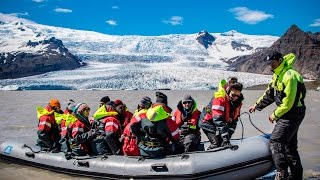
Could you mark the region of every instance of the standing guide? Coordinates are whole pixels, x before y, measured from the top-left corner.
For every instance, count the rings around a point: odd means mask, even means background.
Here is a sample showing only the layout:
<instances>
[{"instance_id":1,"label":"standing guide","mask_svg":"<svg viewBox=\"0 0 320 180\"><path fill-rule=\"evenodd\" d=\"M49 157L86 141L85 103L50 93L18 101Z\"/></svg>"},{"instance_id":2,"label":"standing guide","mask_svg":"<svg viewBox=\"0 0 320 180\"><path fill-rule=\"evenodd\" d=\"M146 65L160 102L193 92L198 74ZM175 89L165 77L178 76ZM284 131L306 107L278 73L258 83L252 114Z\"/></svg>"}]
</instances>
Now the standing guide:
<instances>
[{"instance_id":1,"label":"standing guide","mask_svg":"<svg viewBox=\"0 0 320 180\"><path fill-rule=\"evenodd\" d=\"M295 61L295 55L291 53L283 57L281 53L274 51L266 59L273 72L273 77L264 95L257 100L256 104L249 109L250 114L256 110L256 109L260 111L274 102L278 106L269 117L269 122L277 122L272 133L270 143L270 147L272 155L277 171L276 179L302 179L303 173L303 169L298 151L297 150L297 133L300 125L305 115L306 108L304 102L306 91L302 76L291 67ZM288 172L288 166L290 169L290 176Z\"/></svg>"}]
</instances>

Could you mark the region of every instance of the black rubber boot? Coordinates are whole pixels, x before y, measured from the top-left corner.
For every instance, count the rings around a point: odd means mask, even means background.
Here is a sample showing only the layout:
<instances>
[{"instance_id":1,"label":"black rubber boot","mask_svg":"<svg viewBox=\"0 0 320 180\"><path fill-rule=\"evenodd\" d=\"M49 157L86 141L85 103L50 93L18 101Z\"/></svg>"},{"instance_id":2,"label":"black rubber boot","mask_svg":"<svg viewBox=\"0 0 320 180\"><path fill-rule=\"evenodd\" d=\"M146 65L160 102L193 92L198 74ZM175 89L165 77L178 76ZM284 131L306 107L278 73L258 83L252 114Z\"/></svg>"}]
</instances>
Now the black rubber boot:
<instances>
[{"instance_id":1,"label":"black rubber boot","mask_svg":"<svg viewBox=\"0 0 320 180\"><path fill-rule=\"evenodd\" d=\"M114 154L115 155L120 153L120 144L118 136L117 138L116 135L113 133L109 134L106 134L105 140L107 143L112 152L112 154Z\"/></svg>"},{"instance_id":2,"label":"black rubber boot","mask_svg":"<svg viewBox=\"0 0 320 180\"><path fill-rule=\"evenodd\" d=\"M216 148L221 146L221 144L219 140L219 137L214 133L206 131L205 134L207 135L208 139L209 140L211 144L207 149L208 150Z\"/></svg>"}]
</instances>

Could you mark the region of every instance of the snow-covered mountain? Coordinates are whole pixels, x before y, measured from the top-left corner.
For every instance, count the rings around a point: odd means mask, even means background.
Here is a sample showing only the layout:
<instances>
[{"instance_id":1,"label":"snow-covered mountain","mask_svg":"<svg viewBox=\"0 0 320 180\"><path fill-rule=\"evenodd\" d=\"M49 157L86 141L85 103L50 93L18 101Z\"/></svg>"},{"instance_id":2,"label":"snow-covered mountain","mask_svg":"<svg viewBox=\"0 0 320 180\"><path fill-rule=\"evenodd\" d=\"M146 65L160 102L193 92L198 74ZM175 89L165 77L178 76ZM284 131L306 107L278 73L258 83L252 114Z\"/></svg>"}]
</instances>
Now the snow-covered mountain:
<instances>
[{"instance_id":1,"label":"snow-covered mountain","mask_svg":"<svg viewBox=\"0 0 320 180\"><path fill-rule=\"evenodd\" d=\"M36 42L54 37L62 41L64 45L71 53L87 63L88 65L79 69L73 70L52 72L41 75L15 79L0 80L0 88L5 89L16 89L14 88L30 89L46 87L55 89L61 87L61 89L163 89L207 89L214 88L219 80L234 74L247 86L256 84L267 83L269 76L260 75L245 73L238 73L226 71L228 65L226 61L235 57L254 53L270 46L279 38L274 36L248 35L240 33L234 30L223 33L207 33L213 36L213 41L207 47L199 42L199 37L204 33L190 34L177 34L158 36L122 36L108 35L95 32L69 29L30 23L25 24L20 22L2 22L0 25L0 53L16 53L21 52L36 53L40 50L47 47L40 46L25 46L29 41Z\"/></svg>"}]
</instances>

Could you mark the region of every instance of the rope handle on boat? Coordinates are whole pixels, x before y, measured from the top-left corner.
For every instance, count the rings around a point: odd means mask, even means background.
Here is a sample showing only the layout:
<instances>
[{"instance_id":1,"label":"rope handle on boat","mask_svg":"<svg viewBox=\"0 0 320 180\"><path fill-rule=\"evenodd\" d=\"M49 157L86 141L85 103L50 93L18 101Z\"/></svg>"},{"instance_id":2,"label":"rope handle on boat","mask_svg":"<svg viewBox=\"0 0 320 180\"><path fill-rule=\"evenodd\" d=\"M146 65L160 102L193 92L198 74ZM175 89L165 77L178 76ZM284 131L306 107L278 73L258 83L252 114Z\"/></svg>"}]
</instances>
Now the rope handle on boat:
<instances>
[{"instance_id":1,"label":"rope handle on boat","mask_svg":"<svg viewBox=\"0 0 320 180\"><path fill-rule=\"evenodd\" d=\"M34 153L40 153L41 151L42 150L37 151L34 151L31 147L26 144L25 144L22 146L28 148Z\"/></svg>"}]
</instances>

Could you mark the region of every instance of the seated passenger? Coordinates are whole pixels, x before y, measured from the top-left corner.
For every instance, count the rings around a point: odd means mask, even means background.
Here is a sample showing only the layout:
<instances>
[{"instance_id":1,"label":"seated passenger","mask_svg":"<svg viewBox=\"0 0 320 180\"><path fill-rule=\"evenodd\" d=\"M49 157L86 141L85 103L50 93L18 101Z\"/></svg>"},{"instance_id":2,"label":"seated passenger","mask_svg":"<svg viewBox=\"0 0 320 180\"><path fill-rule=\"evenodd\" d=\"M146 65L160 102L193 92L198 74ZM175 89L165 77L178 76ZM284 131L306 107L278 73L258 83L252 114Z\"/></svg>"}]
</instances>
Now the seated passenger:
<instances>
[{"instance_id":1,"label":"seated passenger","mask_svg":"<svg viewBox=\"0 0 320 180\"><path fill-rule=\"evenodd\" d=\"M201 138L200 130L198 126L198 121L201 113L197 108L197 104L193 98L189 95L185 95L179 103L178 102L177 109L172 118L176 123L180 129L181 133L180 140L183 146L182 151L180 150L181 153L184 152L194 151L199 144L200 144Z\"/></svg>"},{"instance_id":2,"label":"seated passenger","mask_svg":"<svg viewBox=\"0 0 320 180\"><path fill-rule=\"evenodd\" d=\"M120 100L118 99L114 101L115 105L115 109L118 113L118 116L117 117L120 123L121 127L121 131L122 133L124 129L130 121L133 115L128 109L126 105L127 104L125 104Z\"/></svg>"},{"instance_id":3,"label":"seated passenger","mask_svg":"<svg viewBox=\"0 0 320 180\"><path fill-rule=\"evenodd\" d=\"M205 115L207 114L211 114L212 108L211 110L212 106L212 103L214 98L214 94L213 96L210 100L207 106L204 107L202 111L198 122L198 125L201 129L202 123L202 121ZM228 81L227 83L224 79L220 82L219 86L221 84L227 93L228 91L229 93L229 85L232 84L237 83L238 81L237 77L230 76L232 77L228 77ZM241 92L241 96L240 99L243 99L243 96Z\"/></svg>"},{"instance_id":4,"label":"seated passenger","mask_svg":"<svg viewBox=\"0 0 320 180\"><path fill-rule=\"evenodd\" d=\"M61 138L59 142L61 145L61 149L65 155L66 159L71 159L72 157L72 153L69 142L69 136L71 136L71 134L69 134L68 128L68 124L70 124L70 118L76 118L72 115L72 111L76 104L75 103L72 99L70 99L64 112L64 113L61 118L61 120L59 123L57 119L56 121L60 126L60 134Z\"/></svg>"},{"instance_id":5,"label":"seated passenger","mask_svg":"<svg viewBox=\"0 0 320 180\"><path fill-rule=\"evenodd\" d=\"M99 131L91 130L90 125L88 118L89 117L90 109L88 105L84 103L78 103L73 109L73 115L76 119L70 126L71 133L70 140L70 145L72 152L73 155L80 156L91 154L91 150L90 145L91 141L98 135L99 135Z\"/></svg>"},{"instance_id":6,"label":"seated passenger","mask_svg":"<svg viewBox=\"0 0 320 180\"><path fill-rule=\"evenodd\" d=\"M146 118L146 114L148 109L151 107L152 103L151 99L148 97L146 96L141 99L139 105L138 103L137 109L135 112L135 113L131 119L129 124L125 127L124 131L121 137L122 140L123 138L123 143L122 150L124 155L133 156L139 156L140 154L137 137L131 132L131 126L132 124L140 122L141 120Z\"/></svg>"},{"instance_id":7,"label":"seated passenger","mask_svg":"<svg viewBox=\"0 0 320 180\"><path fill-rule=\"evenodd\" d=\"M39 107L37 107L37 116L39 120L37 133L38 135L37 145L41 146L41 150L45 150L49 151L53 150L58 151L60 150L60 143L59 145L60 135L59 128L55 118L55 113L59 113L62 114L63 112L61 108L60 102L56 99L51 99L49 103L45 108Z\"/></svg>"},{"instance_id":8,"label":"seated passenger","mask_svg":"<svg viewBox=\"0 0 320 180\"><path fill-rule=\"evenodd\" d=\"M172 109L167 106L167 96L160 92L156 92L156 96L157 98L155 103L148 109L147 114L147 118L142 119L139 123L134 123L136 124L131 125L131 130L140 141L139 146L140 153L142 156L154 158L160 157L174 153L175 144L179 142L180 131L176 123L171 119L171 115Z\"/></svg>"},{"instance_id":9,"label":"seated passenger","mask_svg":"<svg viewBox=\"0 0 320 180\"><path fill-rule=\"evenodd\" d=\"M214 93L214 97L212 102L211 111L207 111L202 121L202 127L203 131L207 136L211 144L208 149L216 148L222 146L230 146L230 139L236 128L237 122L240 115L240 110L242 103L243 97L241 92L243 87L242 83L236 83L228 85L228 90L227 92L224 86L226 82L225 80L222 80L219 85L218 91Z\"/></svg>"},{"instance_id":10,"label":"seated passenger","mask_svg":"<svg viewBox=\"0 0 320 180\"><path fill-rule=\"evenodd\" d=\"M110 100L109 96L105 96L100 99L100 103L99 107L100 107L107 104L107 103L111 101Z\"/></svg>"},{"instance_id":11,"label":"seated passenger","mask_svg":"<svg viewBox=\"0 0 320 180\"><path fill-rule=\"evenodd\" d=\"M94 122L92 123L92 127L96 129L96 131L102 132L101 133L101 135L97 136L92 142L92 147L95 155L96 154L119 154L120 152L120 147L121 147L119 139L121 134L120 124L118 118L117 120L118 114L118 112L114 109L115 104L113 101L109 101L106 105L101 106L94 114L93 116Z\"/></svg>"},{"instance_id":12,"label":"seated passenger","mask_svg":"<svg viewBox=\"0 0 320 180\"><path fill-rule=\"evenodd\" d=\"M109 96L105 96L100 99L100 100L98 109L103 106L106 106L107 103L111 101L110 100ZM94 118L92 117L89 119L90 123L90 124L94 124Z\"/></svg>"}]
</instances>

